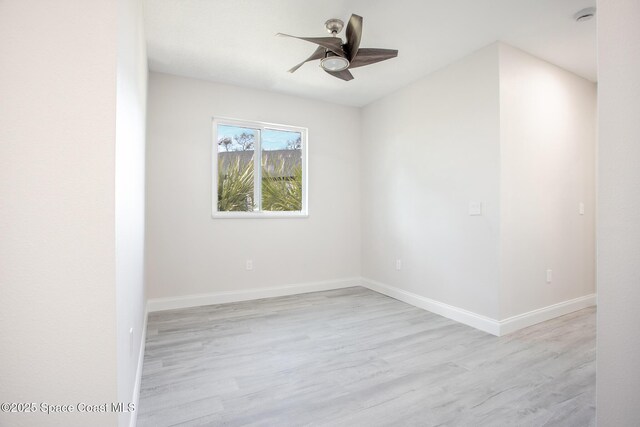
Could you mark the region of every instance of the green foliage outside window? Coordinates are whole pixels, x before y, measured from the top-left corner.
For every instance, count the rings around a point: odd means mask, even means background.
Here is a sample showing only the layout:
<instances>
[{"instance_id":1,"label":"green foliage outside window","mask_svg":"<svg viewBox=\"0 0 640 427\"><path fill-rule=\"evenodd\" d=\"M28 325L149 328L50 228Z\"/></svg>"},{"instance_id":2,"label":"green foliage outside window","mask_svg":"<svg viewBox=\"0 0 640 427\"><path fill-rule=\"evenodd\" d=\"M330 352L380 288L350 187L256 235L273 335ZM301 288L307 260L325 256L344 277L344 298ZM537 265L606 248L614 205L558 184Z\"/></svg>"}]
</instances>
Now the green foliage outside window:
<instances>
[{"instance_id":1,"label":"green foliage outside window","mask_svg":"<svg viewBox=\"0 0 640 427\"><path fill-rule=\"evenodd\" d=\"M253 194L254 182L253 163L251 162L242 167L238 157L234 162L228 165L223 165L223 162L218 162L218 211L252 211L254 205Z\"/></svg>"},{"instance_id":2,"label":"green foliage outside window","mask_svg":"<svg viewBox=\"0 0 640 427\"><path fill-rule=\"evenodd\" d=\"M276 168L262 168L262 211L302 211L302 165L295 166L289 171L285 171L285 162L283 159ZM224 165L220 161L218 167L218 211L253 211L255 203L253 199L254 174L253 162L242 165L239 158L228 165Z\"/></svg>"},{"instance_id":3,"label":"green foliage outside window","mask_svg":"<svg viewBox=\"0 0 640 427\"><path fill-rule=\"evenodd\" d=\"M284 160L275 172L267 172L263 167L262 188L262 208L266 211L298 211L302 210L302 166L297 166L290 172L291 176L285 176Z\"/></svg>"}]
</instances>

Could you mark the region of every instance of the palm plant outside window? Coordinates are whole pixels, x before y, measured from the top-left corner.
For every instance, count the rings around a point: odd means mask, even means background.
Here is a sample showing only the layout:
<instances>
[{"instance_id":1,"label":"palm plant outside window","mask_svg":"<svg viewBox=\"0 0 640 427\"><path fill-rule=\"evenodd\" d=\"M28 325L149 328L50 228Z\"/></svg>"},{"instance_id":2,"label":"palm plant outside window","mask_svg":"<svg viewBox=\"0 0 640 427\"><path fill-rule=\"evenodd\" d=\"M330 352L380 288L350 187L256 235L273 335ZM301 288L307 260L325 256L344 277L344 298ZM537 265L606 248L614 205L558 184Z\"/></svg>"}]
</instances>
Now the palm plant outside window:
<instances>
[{"instance_id":1,"label":"palm plant outside window","mask_svg":"<svg viewBox=\"0 0 640 427\"><path fill-rule=\"evenodd\" d=\"M213 217L253 217L306 216L307 212L306 199L306 172L307 129L298 127L224 119L214 119L213 200Z\"/></svg>"}]
</instances>

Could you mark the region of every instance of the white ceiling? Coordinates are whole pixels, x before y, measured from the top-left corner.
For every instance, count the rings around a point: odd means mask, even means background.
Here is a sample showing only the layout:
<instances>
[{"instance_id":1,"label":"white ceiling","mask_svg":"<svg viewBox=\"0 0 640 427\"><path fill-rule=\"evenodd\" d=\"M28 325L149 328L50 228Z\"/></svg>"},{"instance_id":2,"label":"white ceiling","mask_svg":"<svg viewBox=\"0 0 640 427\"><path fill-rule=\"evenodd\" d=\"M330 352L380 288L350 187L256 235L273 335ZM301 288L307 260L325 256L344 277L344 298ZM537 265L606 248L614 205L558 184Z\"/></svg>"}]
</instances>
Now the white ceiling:
<instances>
[{"instance_id":1,"label":"white ceiling","mask_svg":"<svg viewBox=\"0 0 640 427\"><path fill-rule=\"evenodd\" d=\"M319 1L285 0L145 0L145 24L150 70L155 71L268 90L356 106L365 105L415 80L497 40L501 40L591 80L596 81L596 36L595 19L577 24L573 18L574 13L583 8L595 5L595 0L326 0ZM327 75L318 66L318 61L307 63L294 74L287 73L288 69L311 54L317 46L300 40L275 37L277 32L310 37L328 36L324 27L325 20L335 17L347 21L352 12L364 17L362 47L392 48L400 50L398 58L353 70L354 80L346 82Z\"/></svg>"}]
</instances>

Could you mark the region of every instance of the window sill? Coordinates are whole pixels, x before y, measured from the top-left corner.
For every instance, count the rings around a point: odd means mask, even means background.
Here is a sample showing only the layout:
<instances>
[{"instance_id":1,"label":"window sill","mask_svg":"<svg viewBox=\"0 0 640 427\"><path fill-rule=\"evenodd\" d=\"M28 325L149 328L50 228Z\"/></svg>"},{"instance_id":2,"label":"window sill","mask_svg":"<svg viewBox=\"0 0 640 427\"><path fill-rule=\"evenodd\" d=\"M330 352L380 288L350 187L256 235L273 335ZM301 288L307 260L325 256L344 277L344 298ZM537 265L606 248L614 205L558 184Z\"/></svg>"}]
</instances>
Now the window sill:
<instances>
[{"instance_id":1,"label":"window sill","mask_svg":"<svg viewBox=\"0 0 640 427\"><path fill-rule=\"evenodd\" d=\"M308 212L301 212L295 211L297 212L212 212L212 219L274 219L297 218L305 218L309 217Z\"/></svg>"}]
</instances>

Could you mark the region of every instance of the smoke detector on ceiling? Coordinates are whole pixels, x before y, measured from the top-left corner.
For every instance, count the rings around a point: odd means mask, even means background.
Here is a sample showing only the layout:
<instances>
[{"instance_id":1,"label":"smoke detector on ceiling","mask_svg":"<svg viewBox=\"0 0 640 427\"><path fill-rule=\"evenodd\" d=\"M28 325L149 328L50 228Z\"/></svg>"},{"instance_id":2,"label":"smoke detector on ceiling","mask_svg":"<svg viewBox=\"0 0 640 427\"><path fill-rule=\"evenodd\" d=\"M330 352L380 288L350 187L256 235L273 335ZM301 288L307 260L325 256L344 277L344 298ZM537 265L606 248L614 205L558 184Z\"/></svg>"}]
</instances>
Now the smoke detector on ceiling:
<instances>
[{"instance_id":1,"label":"smoke detector on ceiling","mask_svg":"<svg viewBox=\"0 0 640 427\"><path fill-rule=\"evenodd\" d=\"M582 22L590 20L595 17L596 9L595 7L588 7L590 8L586 8L579 11L574 15L574 19L578 22Z\"/></svg>"}]
</instances>

